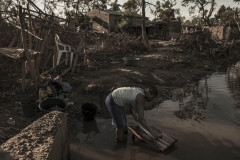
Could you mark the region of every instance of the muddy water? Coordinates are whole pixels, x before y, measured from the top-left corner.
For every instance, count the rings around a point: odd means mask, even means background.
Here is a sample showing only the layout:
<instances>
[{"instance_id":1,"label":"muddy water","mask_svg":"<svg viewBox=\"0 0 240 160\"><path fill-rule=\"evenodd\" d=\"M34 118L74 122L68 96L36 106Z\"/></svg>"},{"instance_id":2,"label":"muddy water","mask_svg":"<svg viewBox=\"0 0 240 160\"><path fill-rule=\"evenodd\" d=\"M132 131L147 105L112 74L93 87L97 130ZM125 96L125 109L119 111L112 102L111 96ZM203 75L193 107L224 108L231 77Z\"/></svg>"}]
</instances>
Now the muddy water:
<instances>
[{"instance_id":1,"label":"muddy water","mask_svg":"<svg viewBox=\"0 0 240 160\"><path fill-rule=\"evenodd\" d=\"M114 128L111 124L111 120L98 118L94 121L90 122L80 122L75 125L76 132L72 135L70 147L71 153L71 159L108 160L119 160L123 159L130 160L202 160L240 160L240 63L228 68L227 72L221 73L215 73L194 84L189 85L183 88L176 89L173 93L173 98L162 103L154 109L146 112L145 116L149 124L153 125L179 140L174 147L163 153L158 152L145 143L138 140L133 142L131 138L131 134L128 134L127 143L120 144L115 141L114 134ZM130 124L133 120L131 116L128 116L128 121Z\"/></svg>"}]
</instances>

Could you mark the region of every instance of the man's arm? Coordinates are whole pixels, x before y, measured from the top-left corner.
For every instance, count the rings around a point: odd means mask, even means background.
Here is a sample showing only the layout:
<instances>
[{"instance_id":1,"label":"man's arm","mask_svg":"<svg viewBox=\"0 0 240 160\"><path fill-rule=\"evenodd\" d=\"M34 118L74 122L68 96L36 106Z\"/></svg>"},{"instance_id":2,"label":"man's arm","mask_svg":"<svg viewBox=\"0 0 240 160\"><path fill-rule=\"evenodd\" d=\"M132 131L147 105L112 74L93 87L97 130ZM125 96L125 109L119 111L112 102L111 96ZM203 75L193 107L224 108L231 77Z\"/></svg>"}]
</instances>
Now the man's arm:
<instances>
[{"instance_id":1,"label":"man's arm","mask_svg":"<svg viewBox=\"0 0 240 160\"><path fill-rule=\"evenodd\" d=\"M136 96L136 100L138 109L138 119L140 124L146 129L155 137L159 136L153 132L148 125L145 119L144 118L144 112L145 100L145 96L141 94L139 94Z\"/></svg>"},{"instance_id":2,"label":"man's arm","mask_svg":"<svg viewBox=\"0 0 240 160\"><path fill-rule=\"evenodd\" d=\"M138 122L138 115L137 115L135 107L131 106L130 107L130 111L132 114L136 122Z\"/></svg>"}]
</instances>

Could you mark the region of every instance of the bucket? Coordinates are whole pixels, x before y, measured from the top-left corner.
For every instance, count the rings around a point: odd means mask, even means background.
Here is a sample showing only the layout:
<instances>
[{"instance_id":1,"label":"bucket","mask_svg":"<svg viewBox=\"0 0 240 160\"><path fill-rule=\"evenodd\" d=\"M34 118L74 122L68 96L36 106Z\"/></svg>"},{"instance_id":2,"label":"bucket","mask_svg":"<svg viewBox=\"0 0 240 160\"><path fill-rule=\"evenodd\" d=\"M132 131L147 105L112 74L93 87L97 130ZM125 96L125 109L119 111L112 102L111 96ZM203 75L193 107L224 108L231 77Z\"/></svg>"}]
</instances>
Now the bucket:
<instances>
[{"instance_id":1,"label":"bucket","mask_svg":"<svg viewBox=\"0 0 240 160\"><path fill-rule=\"evenodd\" d=\"M25 100L21 102L22 110L24 116L27 117L34 117L36 115L37 109L37 104L35 100L31 99L27 100Z\"/></svg>"},{"instance_id":2,"label":"bucket","mask_svg":"<svg viewBox=\"0 0 240 160\"><path fill-rule=\"evenodd\" d=\"M66 104L64 100L63 99L55 98L47 98L40 102L38 106L41 111L45 112L49 112L54 110L63 111L64 111L64 110L66 106Z\"/></svg>"},{"instance_id":3,"label":"bucket","mask_svg":"<svg viewBox=\"0 0 240 160\"><path fill-rule=\"evenodd\" d=\"M95 104L91 103L86 103L82 105L82 111L84 118L84 120L89 121L94 120L95 118L95 117L97 110L97 106Z\"/></svg>"}]
</instances>

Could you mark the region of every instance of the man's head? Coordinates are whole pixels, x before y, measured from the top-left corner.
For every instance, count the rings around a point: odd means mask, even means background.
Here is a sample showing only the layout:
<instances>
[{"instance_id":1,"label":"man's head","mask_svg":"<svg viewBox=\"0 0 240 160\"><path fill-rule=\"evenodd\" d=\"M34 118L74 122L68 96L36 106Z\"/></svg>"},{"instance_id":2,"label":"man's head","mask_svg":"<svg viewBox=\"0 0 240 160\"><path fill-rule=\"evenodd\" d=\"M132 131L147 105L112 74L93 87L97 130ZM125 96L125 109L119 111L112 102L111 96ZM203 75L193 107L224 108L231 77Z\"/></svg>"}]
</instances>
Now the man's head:
<instances>
[{"instance_id":1,"label":"man's head","mask_svg":"<svg viewBox=\"0 0 240 160\"><path fill-rule=\"evenodd\" d=\"M156 87L151 86L146 88L145 88L144 92L145 90L145 96L147 100L148 101L152 101L156 96L157 98L158 92L158 91Z\"/></svg>"}]
</instances>

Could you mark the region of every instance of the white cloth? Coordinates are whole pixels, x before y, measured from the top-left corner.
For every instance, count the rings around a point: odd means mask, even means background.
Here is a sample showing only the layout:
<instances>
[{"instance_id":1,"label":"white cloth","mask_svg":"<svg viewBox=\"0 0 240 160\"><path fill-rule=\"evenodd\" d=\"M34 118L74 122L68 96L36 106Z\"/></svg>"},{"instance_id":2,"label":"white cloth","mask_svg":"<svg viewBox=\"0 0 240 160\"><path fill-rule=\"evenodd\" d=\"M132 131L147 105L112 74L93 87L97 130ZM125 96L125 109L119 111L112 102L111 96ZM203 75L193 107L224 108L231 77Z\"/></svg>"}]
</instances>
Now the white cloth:
<instances>
[{"instance_id":1,"label":"white cloth","mask_svg":"<svg viewBox=\"0 0 240 160\"><path fill-rule=\"evenodd\" d=\"M136 96L139 94L141 94L145 96L144 91L143 89L135 87L122 87L120 88L119 88L113 91L112 94L113 99L116 104L123 107L127 107L132 106L136 107Z\"/></svg>"}]
</instances>

